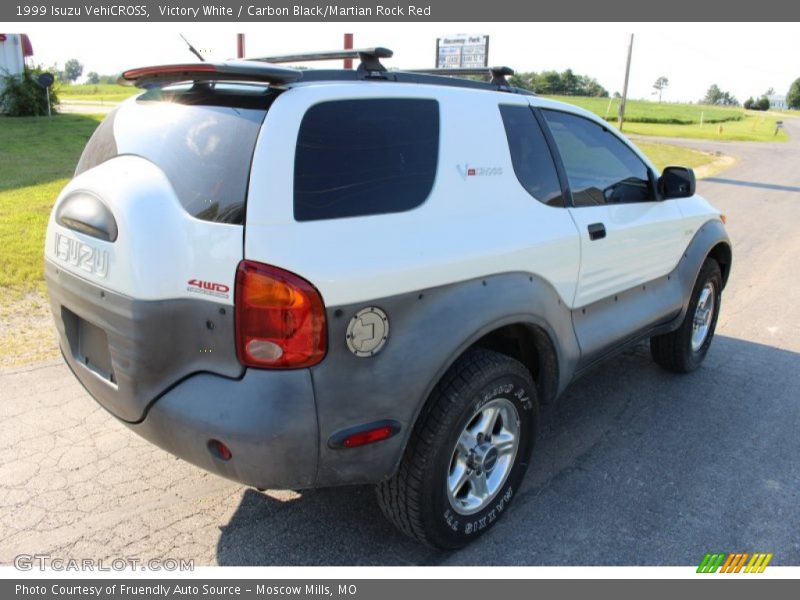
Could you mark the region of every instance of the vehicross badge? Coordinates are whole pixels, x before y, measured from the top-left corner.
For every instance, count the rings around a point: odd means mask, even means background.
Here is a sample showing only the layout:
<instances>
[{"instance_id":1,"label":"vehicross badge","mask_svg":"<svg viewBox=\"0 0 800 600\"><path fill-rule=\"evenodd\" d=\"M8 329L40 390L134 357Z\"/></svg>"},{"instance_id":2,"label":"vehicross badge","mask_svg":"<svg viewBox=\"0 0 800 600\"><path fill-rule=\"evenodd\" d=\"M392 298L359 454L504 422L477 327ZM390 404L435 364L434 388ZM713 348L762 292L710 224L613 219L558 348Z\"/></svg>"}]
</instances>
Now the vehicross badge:
<instances>
[{"instance_id":1,"label":"vehicross badge","mask_svg":"<svg viewBox=\"0 0 800 600\"><path fill-rule=\"evenodd\" d=\"M502 167L476 167L466 164L462 165L458 164L456 167L462 179L466 180L470 177L500 176L504 173Z\"/></svg>"},{"instance_id":2,"label":"vehicross badge","mask_svg":"<svg viewBox=\"0 0 800 600\"><path fill-rule=\"evenodd\" d=\"M103 279L107 277L108 273L109 260L107 251L102 251L90 245L57 232L55 238L55 254L56 258L64 262L80 268L85 271Z\"/></svg>"}]
</instances>

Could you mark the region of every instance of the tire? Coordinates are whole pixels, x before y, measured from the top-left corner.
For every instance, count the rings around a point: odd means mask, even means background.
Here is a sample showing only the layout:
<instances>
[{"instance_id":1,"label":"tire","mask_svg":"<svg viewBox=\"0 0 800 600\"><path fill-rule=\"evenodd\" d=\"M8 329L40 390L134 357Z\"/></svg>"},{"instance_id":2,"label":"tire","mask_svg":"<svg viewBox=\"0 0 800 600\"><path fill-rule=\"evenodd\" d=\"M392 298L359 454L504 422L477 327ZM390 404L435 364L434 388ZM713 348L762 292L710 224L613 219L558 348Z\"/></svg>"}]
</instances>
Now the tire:
<instances>
[{"instance_id":1,"label":"tire","mask_svg":"<svg viewBox=\"0 0 800 600\"><path fill-rule=\"evenodd\" d=\"M708 258L703 264L694 286L685 317L678 329L670 333L652 337L650 341L651 354L656 363L668 370L678 373L689 373L698 368L704 360L713 339L721 303L722 277L720 267L714 259ZM706 316L704 317L698 305L706 307ZM709 309L708 304L709 300L714 303ZM701 321L705 326L700 326Z\"/></svg>"},{"instance_id":2,"label":"tire","mask_svg":"<svg viewBox=\"0 0 800 600\"><path fill-rule=\"evenodd\" d=\"M459 549L490 529L504 512L517 492L526 470L534 443L538 416L538 404L534 382L527 368L517 360L496 352L478 348L467 351L448 371L433 391L411 434L404 456L395 475L377 486L378 501L386 517L407 535L430 546L445 549ZM483 437L481 432L490 430L489 438Z\"/></svg>"}]
</instances>

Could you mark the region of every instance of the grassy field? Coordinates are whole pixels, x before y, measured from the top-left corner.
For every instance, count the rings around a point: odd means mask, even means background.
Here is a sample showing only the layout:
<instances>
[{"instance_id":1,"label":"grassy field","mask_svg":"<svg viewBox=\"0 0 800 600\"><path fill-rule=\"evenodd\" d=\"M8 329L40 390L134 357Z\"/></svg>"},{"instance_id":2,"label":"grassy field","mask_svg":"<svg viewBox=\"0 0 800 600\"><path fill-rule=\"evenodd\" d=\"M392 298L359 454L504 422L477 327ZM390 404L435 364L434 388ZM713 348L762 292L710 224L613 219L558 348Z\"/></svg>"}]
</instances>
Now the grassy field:
<instances>
[{"instance_id":1,"label":"grassy field","mask_svg":"<svg viewBox=\"0 0 800 600\"><path fill-rule=\"evenodd\" d=\"M667 166L683 166L695 169L709 166L717 161L718 157L708 153L673 145L638 141L636 145L656 166L660 170Z\"/></svg>"},{"instance_id":2,"label":"grassy field","mask_svg":"<svg viewBox=\"0 0 800 600\"><path fill-rule=\"evenodd\" d=\"M785 141L789 138L785 131L781 129L775 136L776 120L775 115L741 109L689 104L659 104L654 102L633 100L628 102L626 109L625 133L653 136L734 141ZM559 96L550 98L577 105L592 112L616 125L616 117L619 104L618 99ZM699 124L701 113L703 114L703 125Z\"/></svg>"},{"instance_id":3,"label":"grassy field","mask_svg":"<svg viewBox=\"0 0 800 600\"><path fill-rule=\"evenodd\" d=\"M82 115L57 115L52 118L10 118L0 116L0 368L18 366L57 356L58 351L48 305L44 294L43 269L44 235L49 214L54 200L71 175L84 145L101 118Z\"/></svg>"},{"instance_id":4,"label":"grassy field","mask_svg":"<svg viewBox=\"0 0 800 600\"><path fill-rule=\"evenodd\" d=\"M16 118L0 117L0 245L2 256L0 263L0 290L21 294L40 288L42 282L42 260L44 233L50 209L57 195L72 174L84 145L101 118L82 115L58 115L51 118Z\"/></svg>"},{"instance_id":5,"label":"grassy field","mask_svg":"<svg viewBox=\"0 0 800 600\"><path fill-rule=\"evenodd\" d=\"M114 84L62 84L58 89L59 98L62 100L75 100L88 101L102 103L118 103L133 95L139 94L143 91L138 88L130 86L122 86Z\"/></svg>"},{"instance_id":6,"label":"grassy field","mask_svg":"<svg viewBox=\"0 0 800 600\"><path fill-rule=\"evenodd\" d=\"M761 113L753 114L748 113L743 120L716 124L694 125L676 125L653 123L624 123L624 133L653 136L716 140L769 142L776 141L782 142L788 140L788 136L785 130L781 129L776 133L776 118Z\"/></svg>"},{"instance_id":7,"label":"grassy field","mask_svg":"<svg viewBox=\"0 0 800 600\"><path fill-rule=\"evenodd\" d=\"M745 110L736 107L730 108L726 107L690 104L662 103L638 100L628 100L626 107L626 121L631 122L663 123L677 125L699 124L702 116L704 123L716 123L742 120L745 115ZM621 99L565 96L551 96L552 99L574 104L610 120L616 119Z\"/></svg>"}]
</instances>

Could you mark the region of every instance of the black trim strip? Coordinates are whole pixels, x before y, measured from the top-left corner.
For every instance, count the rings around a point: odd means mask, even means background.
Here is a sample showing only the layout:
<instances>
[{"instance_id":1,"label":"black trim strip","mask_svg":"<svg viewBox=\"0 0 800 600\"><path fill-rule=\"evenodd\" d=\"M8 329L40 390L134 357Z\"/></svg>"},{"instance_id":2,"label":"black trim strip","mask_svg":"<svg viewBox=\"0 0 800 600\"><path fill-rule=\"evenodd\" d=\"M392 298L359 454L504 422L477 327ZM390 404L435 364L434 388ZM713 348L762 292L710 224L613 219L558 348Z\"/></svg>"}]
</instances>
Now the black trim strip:
<instances>
[{"instance_id":1,"label":"black trim strip","mask_svg":"<svg viewBox=\"0 0 800 600\"><path fill-rule=\"evenodd\" d=\"M555 165L561 188L564 201L564 206L568 208L575 208L574 202L566 171L554 137L544 117L541 113L541 109L537 107L531 106L531 109L543 133Z\"/></svg>"}]
</instances>

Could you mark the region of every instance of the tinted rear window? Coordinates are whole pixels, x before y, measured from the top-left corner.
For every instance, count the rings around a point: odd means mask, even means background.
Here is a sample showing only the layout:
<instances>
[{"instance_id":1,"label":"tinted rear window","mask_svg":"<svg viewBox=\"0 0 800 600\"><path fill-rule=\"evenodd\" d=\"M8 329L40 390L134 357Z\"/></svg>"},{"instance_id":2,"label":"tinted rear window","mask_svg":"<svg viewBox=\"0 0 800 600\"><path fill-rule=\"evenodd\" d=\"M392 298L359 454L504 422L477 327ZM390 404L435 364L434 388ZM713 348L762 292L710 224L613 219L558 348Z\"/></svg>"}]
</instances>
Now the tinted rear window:
<instances>
[{"instance_id":1,"label":"tinted rear window","mask_svg":"<svg viewBox=\"0 0 800 600\"><path fill-rule=\"evenodd\" d=\"M399 212L409 210L422 204L431 192L436 174L439 142L439 108L436 100L418 99L361 99L325 102L313 106L306 112L300 127L296 149L294 179L294 218L299 221L306 221Z\"/></svg>"},{"instance_id":2,"label":"tinted rear window","mask_svg":"<svg viewBox=\"0 0 800 600\"><path fill-rule=\"evenodd\" d=\"M251 90L228 88L158 92L149 92L135 101L124 104L110 114L97 129L84 150L76 170L76 175L116 156L125 155L140 156L154 163L165 173L184 208L193 216L202 220L243 224L246 195L253 152L259 131L274 93L262 88ZM125 184L136 185L134 180Z\"/></svg>"},{"instance_id":3,"label":"tinted rear window","mask_svg":"<svg viewBox=\"0 0 800 600\"><path fill-rule=\"evenodd\" d=\"M564 203L555 164L542 130L528 106L501 105L500 109L506 133L515 174L522 185L534 198L547 205L563 208Z\"/></svg>"}]
</instances>

